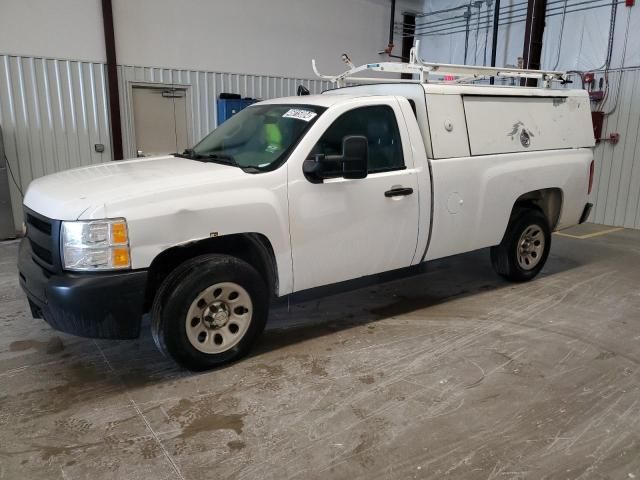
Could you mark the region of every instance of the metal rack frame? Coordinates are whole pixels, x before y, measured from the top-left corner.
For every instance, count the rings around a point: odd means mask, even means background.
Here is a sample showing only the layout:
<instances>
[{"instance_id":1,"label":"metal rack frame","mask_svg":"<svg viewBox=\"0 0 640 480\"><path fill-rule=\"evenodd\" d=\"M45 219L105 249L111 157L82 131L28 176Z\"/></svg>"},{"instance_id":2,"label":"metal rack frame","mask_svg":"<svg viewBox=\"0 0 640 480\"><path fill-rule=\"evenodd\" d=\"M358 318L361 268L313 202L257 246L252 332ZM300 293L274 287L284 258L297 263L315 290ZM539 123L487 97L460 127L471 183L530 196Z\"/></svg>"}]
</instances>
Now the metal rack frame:
<instances>
[{"instance_id":1,"label":"metal rack frame","mask_svg":"<svg viewBox=\"0 0 640 480\"><path fill-rule=\"evenodd\" d=\"M347 82L406 83L430 83L429 75L450 75L457 78L436 83L462 83L469 82L486 77L515 78L526 78L542 80L542 87L549 88L554 80L564 84L568 82L568 73L560 71L549 71L508 68L446 64L425 62L416 54L420 44L418 40L410 53L410 59L408 63L394 62L381 62L365 64L360 66L354 65L346 53L342 55L342 59L347 65L349 69L342 73L334 76L321 74L318 70L315 59L312 60L312 67L316 75L320 78L331 82L339 87L345 86ZM408 79L361 77L353 76L364 71L371 71L389 73L401 73L417 75L418 79Z\"/></svg>"}]
</instances>

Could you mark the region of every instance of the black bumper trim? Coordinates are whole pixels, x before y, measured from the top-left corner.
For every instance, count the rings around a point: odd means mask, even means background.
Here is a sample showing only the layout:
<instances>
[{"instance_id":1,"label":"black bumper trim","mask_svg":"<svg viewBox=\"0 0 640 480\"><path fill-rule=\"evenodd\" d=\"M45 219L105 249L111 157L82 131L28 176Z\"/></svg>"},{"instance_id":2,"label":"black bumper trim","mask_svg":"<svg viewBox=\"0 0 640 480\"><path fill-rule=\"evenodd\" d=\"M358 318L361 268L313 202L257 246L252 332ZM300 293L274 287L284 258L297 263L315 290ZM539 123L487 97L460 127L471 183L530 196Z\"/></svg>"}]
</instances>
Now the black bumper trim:
<instances>
[{"instance_id":1,"label":"black bumper trim","mask_svg":"<svg viewBox=\"0 0 640 480\"><path fill-rule=\"evenodd\" d=\"M91 273L76 274L67 272L61 273L50 273L34 261L31 246L27 240L23 239L20 245L18 264L20 285L27 295L34 317L41 317L55 329L79 336L93 338L135 338L139 336L147 279L147 270L119 272Z\"/></svg>"},{"instance_id":2,"label":"black bumper trim","mask_svg":"<svg viewBox=\"0 0 640 480\"><path fill-rule=\"evenodd\" d=\"M593 205L592 203L586 203L582 214L579 221L580 224L585 223L588 218L591 212Z\"/></svg>"}]
</instances>

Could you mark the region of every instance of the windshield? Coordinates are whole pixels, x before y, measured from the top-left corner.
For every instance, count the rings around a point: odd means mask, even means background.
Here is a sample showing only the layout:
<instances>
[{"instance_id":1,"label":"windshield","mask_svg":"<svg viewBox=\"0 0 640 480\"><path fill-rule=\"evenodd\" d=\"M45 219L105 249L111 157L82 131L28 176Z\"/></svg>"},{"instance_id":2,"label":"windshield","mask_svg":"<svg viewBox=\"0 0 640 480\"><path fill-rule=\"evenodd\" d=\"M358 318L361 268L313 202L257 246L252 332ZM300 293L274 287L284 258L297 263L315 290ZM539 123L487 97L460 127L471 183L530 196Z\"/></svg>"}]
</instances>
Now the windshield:
<instances>
[{"instance_id":1,"label":"windshield","mask_svg":"<svg viewBox=\"0 0 640 480\"><path fill-rule=\"evenodd\" d=\"M204 161L213 161L237 166L251 172L273 170L281 165L303 135L326 108L310 105L296 105L270 104L268 105L254 105L244 109L223 123L208 135L193 148L185 151L181 156Z\"/></svg>"}]
</instances>

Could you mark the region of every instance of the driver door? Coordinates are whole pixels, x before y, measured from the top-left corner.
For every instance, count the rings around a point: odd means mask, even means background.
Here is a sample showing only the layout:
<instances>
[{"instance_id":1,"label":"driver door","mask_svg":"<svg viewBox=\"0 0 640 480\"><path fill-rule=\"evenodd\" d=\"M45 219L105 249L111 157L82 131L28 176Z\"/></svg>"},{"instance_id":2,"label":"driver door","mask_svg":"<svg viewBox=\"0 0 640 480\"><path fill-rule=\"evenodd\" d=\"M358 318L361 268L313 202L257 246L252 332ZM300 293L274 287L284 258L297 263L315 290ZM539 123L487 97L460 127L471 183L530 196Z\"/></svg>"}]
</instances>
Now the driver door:
<instances>
[{"instance_id":1,"label":"driver door","mask_svg":"<svg viewBox=\"0 0 640 480\"><path fill-rule=\"evenodd\" d=\"M367 177L362 179L331 178L314 184L303 174L301 161L288 162L288 188L290 227L293 264L294 292L405 267L412 265L417 243L419 218L418 178L401 106L394 97L369 97L350 101L328 109L321 117L300 147L306 148L302 160L316 154L339 155L343 138L350 135L361 135L367 137L369 150Z\"/></svg>"}]
</instances>

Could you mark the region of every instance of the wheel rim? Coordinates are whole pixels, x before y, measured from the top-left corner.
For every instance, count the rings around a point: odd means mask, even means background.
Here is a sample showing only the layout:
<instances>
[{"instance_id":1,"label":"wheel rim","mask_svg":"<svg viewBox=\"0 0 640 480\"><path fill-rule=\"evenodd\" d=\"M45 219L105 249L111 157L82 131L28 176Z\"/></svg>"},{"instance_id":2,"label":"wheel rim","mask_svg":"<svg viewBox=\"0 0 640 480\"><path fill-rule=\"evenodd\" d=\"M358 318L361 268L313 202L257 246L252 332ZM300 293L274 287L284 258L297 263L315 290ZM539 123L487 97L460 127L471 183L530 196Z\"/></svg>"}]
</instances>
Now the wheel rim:
<instances>
[{"instance_id":1,"label":"wheel rim","mask_svg":"<svg viewBox=\"0 0 640 480\"><path fill-rule=\"evenodd\" d=\"M528 226L522 233L518 242L517 260L520 267L524 270L532 270L539 264L542 258L545 246L545 238L544 233L541 227L535 224Z\"/></svg>"},{"instance_id":2,"label":"wheel rim","mask_svg":"<svg viewBox=\"0 0 640 480\"><path fill-rule=\"evenodd\" d=\"M216 354L225 352L237 345L247 331L252 319L253 307L250 295L244 288L237 284L230 282L223 282L212 285L198 294L191 304L185 320L185 325L187 336L192 346L201 352L208 354Z\"/></svg>"}]
</instances>

